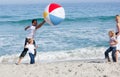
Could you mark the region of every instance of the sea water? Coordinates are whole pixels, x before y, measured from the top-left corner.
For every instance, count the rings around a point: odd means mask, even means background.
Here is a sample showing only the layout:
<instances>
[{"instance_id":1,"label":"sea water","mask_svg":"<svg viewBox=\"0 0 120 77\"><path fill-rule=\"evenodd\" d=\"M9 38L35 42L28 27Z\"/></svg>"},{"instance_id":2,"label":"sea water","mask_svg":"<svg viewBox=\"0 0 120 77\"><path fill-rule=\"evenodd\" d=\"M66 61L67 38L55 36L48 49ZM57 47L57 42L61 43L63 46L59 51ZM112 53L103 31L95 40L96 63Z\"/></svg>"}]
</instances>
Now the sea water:
<instances>
[{"instance_id":1,"label":"sea water","mask_svg":"<svg viewBox=\"0 0 120 77\"><path fill-rule=\"evenodd\" d=\"M72 3L74 4L66 3L61 3L61 4L64 8L65 9L66 17L64 21L58 25L54 26L50 26L49 24L45 23L41 28L37 30L35 38L36 43L38 46L37 52L36 61L40 62L43 61L51 61L69 60L90 59L99 59L104 58L104 54L105 50L109 47L109 42L108 31L110 30L114 30L115 32L116 28L115 15L120 14L120 4L118 3ZM43 15L44 8L48 5L46 4L37 4L21 5L17 5L13 4L15 5L0 5L0 62L16 62L21 52L23 51L24 43L26 36L26 31L24 31L24 28L31 25L31 20L33 19L37 19L39 24L43 19L42 13ZM29 59L29 58L28 53L27 56L22 60L26 63Z\"/></svg>"}]
</instances>

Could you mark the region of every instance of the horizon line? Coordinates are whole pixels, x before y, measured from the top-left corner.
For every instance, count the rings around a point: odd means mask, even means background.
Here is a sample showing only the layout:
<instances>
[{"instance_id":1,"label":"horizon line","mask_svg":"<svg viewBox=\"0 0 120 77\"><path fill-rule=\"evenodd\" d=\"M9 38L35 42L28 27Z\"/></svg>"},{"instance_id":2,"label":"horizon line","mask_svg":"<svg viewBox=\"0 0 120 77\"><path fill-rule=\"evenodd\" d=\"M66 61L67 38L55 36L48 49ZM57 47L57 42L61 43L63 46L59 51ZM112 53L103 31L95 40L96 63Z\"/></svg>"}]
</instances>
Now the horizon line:
<instances>
[{"instance_id":1,"label":"horizon line","mask_svg":"<svg viewBox=\"0 0 120 77\"><path fill-rule=\"evenodd\" d=\"M80 3L120 3L120 2L116 2L110 1L112 2L49 2L50 3L59 3L63 4L64 3L68 4L77 3L77 4ZM48 4L48 2L45 2L43 3L0 3L0 5L20 5L24 4L22 5L27 4L25 5L29 4L27 5L32 4Z\"/></svg>"}]
</instances>

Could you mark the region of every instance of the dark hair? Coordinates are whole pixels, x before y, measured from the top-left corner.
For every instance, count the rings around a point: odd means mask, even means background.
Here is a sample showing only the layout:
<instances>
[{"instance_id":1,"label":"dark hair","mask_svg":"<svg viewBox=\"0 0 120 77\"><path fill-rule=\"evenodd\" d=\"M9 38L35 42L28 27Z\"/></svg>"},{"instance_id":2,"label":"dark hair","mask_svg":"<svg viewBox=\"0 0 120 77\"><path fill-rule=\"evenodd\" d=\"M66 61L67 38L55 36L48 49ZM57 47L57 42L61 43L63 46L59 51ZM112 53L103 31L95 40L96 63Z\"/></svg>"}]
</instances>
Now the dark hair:
<instances>
[{"instance_id":1,"label":"dark hair","mask_svg":"<svg viewBox=\"0 0 120 77\"><path fill-rule=\"evenodd\" d=\"M38 20L35 19L34 20L33 18L32 23L35 23L33 22Z\"/></svg>"},{"instance_id":2,"label":"dark hair","mask_svg":"<svg viewBox=\"0 0 120 77\"><path fill-rule=\"evenodd\" d=\"M119 16L120 16L120 15L116 15L116 17Z\"/></svg>"},{"instance_id":3,"label":"dark hair","mask_svg":"<svg viewBox=\"0 0 120 77\"><path fill-rule=\"evenodd\" d=\"M117 35L119 32L114 33Z\"/></svg>"}]
</instances>

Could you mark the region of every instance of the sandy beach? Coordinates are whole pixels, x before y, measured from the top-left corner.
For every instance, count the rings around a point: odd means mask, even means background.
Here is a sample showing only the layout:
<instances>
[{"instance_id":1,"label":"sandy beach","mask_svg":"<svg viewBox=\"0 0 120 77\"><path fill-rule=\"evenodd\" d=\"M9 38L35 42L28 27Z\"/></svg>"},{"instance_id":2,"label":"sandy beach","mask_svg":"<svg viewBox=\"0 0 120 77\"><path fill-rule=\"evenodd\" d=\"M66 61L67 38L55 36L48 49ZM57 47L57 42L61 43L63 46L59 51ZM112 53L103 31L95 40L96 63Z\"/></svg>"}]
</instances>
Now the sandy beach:
<instances>
[{"instance_id":1,"label":"sandy beach","mask_svg":"<svg viewBox=\"0 0 120 77\"><path fill-rule=\"evenodd\" d=\"M32 65L28 64L22 64L18 65L14 64L10 64L4 63L6 64L0 64L0 77L119 77L120 75L120 63L108 63L93 61L85 61L87 62L81 61L65 61L63 62L44 63L37 63Z\"/></svg>"},{"instance_id":2,"label":"sandy beach","mask_svg":"<svg viewBox=\"0 0 120 77\"><path fill-rule=\"evenodd\" d=\"M119 61L118 63L114 63L112 62L106 63L104 59L105 57L105 52L109 47L109 38L108 33L111 29L112 30L118 33L120 28L116 25L120 23L116 22L116 15L120 15L120 0L79 0L75 1L65 0L40 0L42 1L34 0L29 1L27 0L3 0L1 1L0 2L0 77L120 77L120 54L119 57ZM35 64L29 64L30 62L29 49L27 55L22 59L21 64L17 65L18 60L20 55L24 49L24 45L26 37L27 38L34 38L36 45L34 45L39 47L35 50L37 50L37 54L35 58ZM53 14L57 11L54 9L50 9L47 11L45 11L46 6L53 2L60 4L60 6L56 6L56 9L62 6L65 10L65 19L61 18L62 15L61 11L57 14ZM50 21L51 19L50 24L46 22L43 26L40 26L40 23L42 23L44 19L43 15L44 12L46 16ZM52 26L51 27L52 20L53 20L57 22L60 22L56 19L62 20L60 24ZM33 19L37 20L37 21L33 23L32 21ZM35 48L32 44L32 50L36 49ZM111 59L112 58L111 53L109 55ZM41 28L38 30L36 29ZM52 15L52 19L51 18Z\"/></svg>"}]
</instances>

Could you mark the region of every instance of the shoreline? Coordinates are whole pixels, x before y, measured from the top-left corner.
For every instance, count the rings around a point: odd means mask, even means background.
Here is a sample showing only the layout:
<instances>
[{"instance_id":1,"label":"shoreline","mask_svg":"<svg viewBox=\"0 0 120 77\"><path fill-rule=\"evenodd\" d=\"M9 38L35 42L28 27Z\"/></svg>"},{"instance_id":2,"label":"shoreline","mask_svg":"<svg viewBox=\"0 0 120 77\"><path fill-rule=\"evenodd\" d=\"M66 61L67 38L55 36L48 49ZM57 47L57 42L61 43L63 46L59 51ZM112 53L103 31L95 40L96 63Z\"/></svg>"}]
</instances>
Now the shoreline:
<instances>
[{"instance_id":1,"label":"shoreline","mask_svg":"<svg viewBox=\"0 0 120 77\"><path fill-rule=\"evenodd\" d=\"M111 62L107 63L101 62L104 60L97 61L95 60L81 61L76 60L78 61L73 60L75 61L63 61L48 63L41 63L31 64L33 65L26 63L28 64L24 63L19 65L14 64L0 63L0 76L3 77L119 77L120 73L120 63L115 63Z\"/></svg>"}]
</instances>

